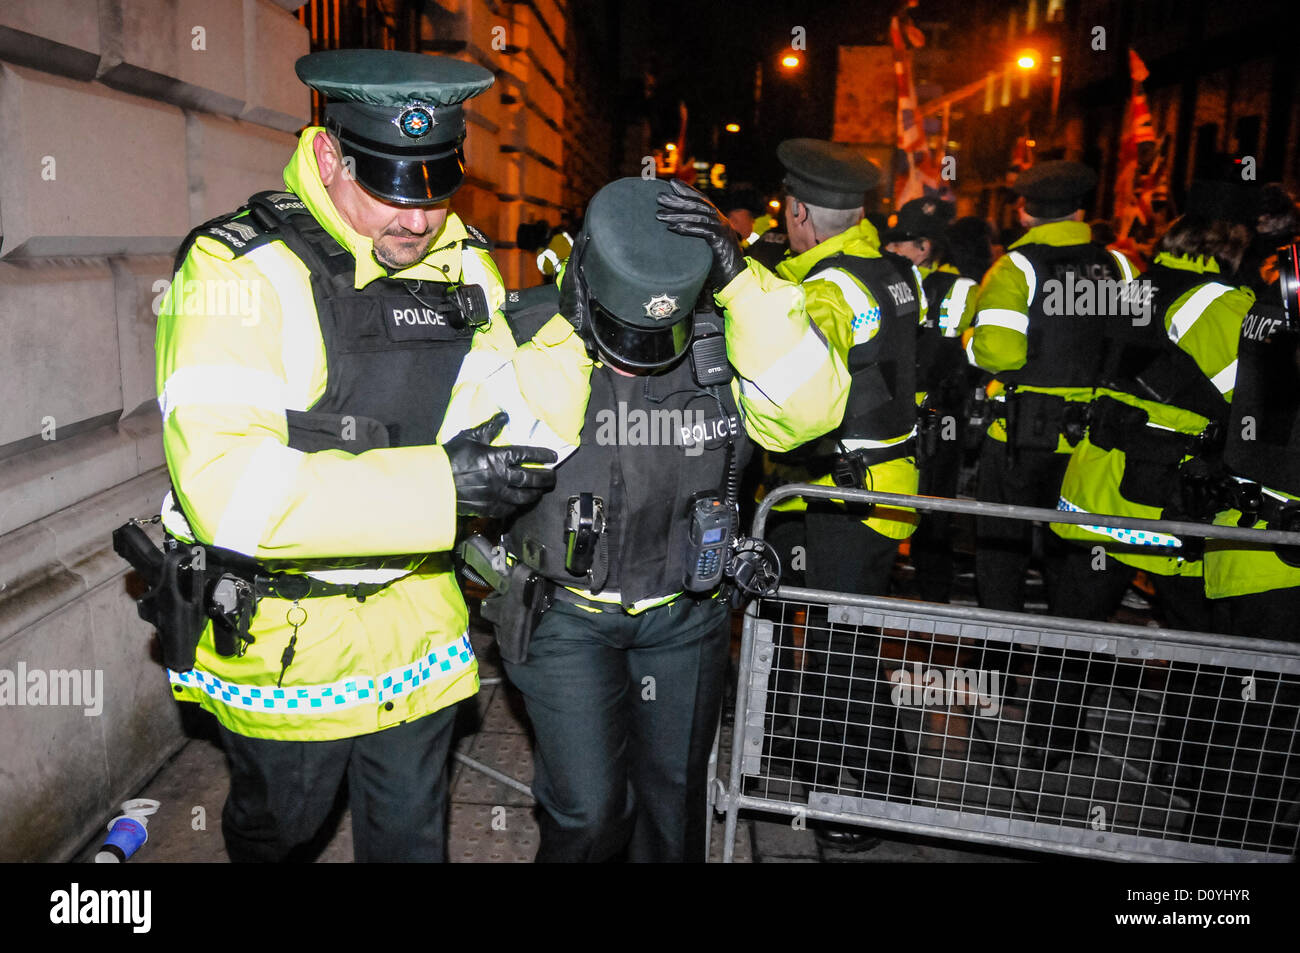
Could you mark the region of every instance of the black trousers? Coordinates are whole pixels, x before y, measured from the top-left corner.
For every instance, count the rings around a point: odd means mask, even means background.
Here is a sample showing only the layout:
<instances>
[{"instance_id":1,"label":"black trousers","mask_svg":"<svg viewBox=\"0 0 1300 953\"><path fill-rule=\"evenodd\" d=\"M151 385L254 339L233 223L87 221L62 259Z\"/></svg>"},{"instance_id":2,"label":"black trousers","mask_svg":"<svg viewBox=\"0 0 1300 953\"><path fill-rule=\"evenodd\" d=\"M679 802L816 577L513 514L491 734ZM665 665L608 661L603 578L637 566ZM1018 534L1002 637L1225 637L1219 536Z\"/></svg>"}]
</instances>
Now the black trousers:
<instances>
[{"instance_id":1,"label":"black trousers","mask_svg":"<svg viewBox=\"0 0 1300 953\"><path fill-rule=\"evenodd\" d=\"M986 436L982 445L978 467L977 496L980 501L1056 509L1069 454L1046 451L1021 450L1014 461L1008 459L1006 444ZM1029 521L981 517L977 519L976 578L979 605L984 608L1008 611L1023 611L1025 596L1025 579L1033 549L1033 524ZM1049 604L1055 599L1055 584L1059 569L1059 558L1066 544L1048 529L1044 534L1044 572Z\"/></svg>"},{"instance_id":2,"label":"black trousers","mask_svg":"<svg viewBox=\"0 0 1300 953\"><path fill-rule=\"evenodd\" d=\"M312 859L303 854L332 810L343 778L347 776L356 862L443 862L446 854L447 764L455 717L455 705L427 716L379 732L333 741L298 742L251 738L220 729L230 768L231 788L222 814L223 834L231 862L279 862Z\"/></svg>"},{"instance_id":3,"label":"black trousers","mask_svg":"<svg viewBox=\"0 0 1300 953\"><path fill-rule=\"evenodd\" d=\"M508 677L523 694L535 735L533 791L541 807L539 862L597 862L621 859L637 862L704 861L707 764L719 716L729 649L729 609L721 600L685 597L636 615L590 611L558 601L538 621L524 664L505 664Z\"/></svg>"},{"instance_id":4,"label":"black trousers","mask_svg":"<svg viewBox=\"0 0 1300 953\"><path fill-rule=\"evenodd\" d=\"M1273 639L1286 642L1300 642L1300 587L1289 587L1245 595L1211 600L1223 612L1225 630L1234 635Z\"/></svg>"},{"instance_id":5,"label":"black trousers","mask_svg":"<svg viewBox=\"0 0 1300 953\"><path fill-rule=\"evenodd\" d=\"M881 658L880 634L830 624L824 609L810 611L804 640L802 671L789 673L779 684L791 684L799 697L793 725L793 753L796 775L823 788L838 789L844 769L855 775L848 783L855 792L886 790L902 776L894 767L896 709L888 703L890 684L886 681ZM888 595L899 541L875 532L861 522L862 512L851 513L836 504L809 504L807 515L808 587L868 595ZM781 659L793 658L793 646L781 645Z\"/></svg>"},{"instance_id":6,"label":"black trousers","mask_svg":"<svg viewBox=\"0 0 1300 953\"><path fill-rule=\"evenodd\" d=\"M938 511L921 511L919 524L910 540L910 558L916 573L916 582L921 599L932 602L945 603L950 602L955 568L952 538L952 514ZM953 439L937 439L932 453L920 461L919 494L953 499L957 495L964 445L965 422L960 409L941 408L941 420L951 417L956 423Z\"/></svg>"}]
</instances>

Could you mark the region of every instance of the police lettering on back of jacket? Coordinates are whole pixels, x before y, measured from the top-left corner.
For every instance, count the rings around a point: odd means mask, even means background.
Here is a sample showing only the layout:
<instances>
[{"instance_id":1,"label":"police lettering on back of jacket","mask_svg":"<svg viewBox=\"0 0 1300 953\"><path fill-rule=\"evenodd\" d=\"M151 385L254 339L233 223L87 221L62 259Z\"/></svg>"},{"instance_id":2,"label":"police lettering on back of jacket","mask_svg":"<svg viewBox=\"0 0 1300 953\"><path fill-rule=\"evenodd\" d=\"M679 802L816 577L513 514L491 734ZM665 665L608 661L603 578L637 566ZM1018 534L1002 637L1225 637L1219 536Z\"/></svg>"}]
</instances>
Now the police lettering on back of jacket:
<instances>
[{"instance_id":1,"label":"police lettering on back of jacket","mask_svg":"<svg viewBox=\"0 0 1300 953\"><path fill-rule=\"evenodd\" d=\"M483 615L494 622L507 673L523 694L536 735L534 791L542 808L540 860L703 860L707 758L719 712L728 646L727 580L753 590L776 581L773 554L740 538L737 512L739 474L754 441L773 450L795 446L837 425L850 382L844 356L808 319L801 289L744 260L731 226L706 199L681 184L622 178L594 196L557 293L516 292L509 310L517 333L524 337L556 310L578 326L596 358L580 449L557 470L557 487L509 521L503 552L467 546L466 561L491 580L498 593L484 603ZM706 280L716 292L698 305Z\"/></svg>"},{"instance_id":2,"label":"police lettering on back of jacket","mask_svg":"<svg viewBox=\"0 0 1300 953\"><path fill-rule=\"evenodd\" d=\"M158 389L172 489L163 510L169 548L161 555L124 528L121 547L155 583L140 611L159 627L174 697L199 703L217 717L231 768L231 790L222 819L228 852L234 860L284 860L315 834L347 774L358 860L442 860L446 764L454 704L478 690L477 666L467 635L467 613L448 559L460 515L504 516L555 483L550 465L577 446L590 363L571 326L560 318L517 346L499 312L505 294L484 237L447 208L464 175L464 100L489 88L492 74L471 64L423 55L375 51L331 51L299 60L299 77L328 97L324 127L306 128L284 173L284 190L259 193L241 210L199 227L186 240L157 326ZM181 290L218 281L256 286L253 314L193 313Z\"/></svg>"}]
</instances>

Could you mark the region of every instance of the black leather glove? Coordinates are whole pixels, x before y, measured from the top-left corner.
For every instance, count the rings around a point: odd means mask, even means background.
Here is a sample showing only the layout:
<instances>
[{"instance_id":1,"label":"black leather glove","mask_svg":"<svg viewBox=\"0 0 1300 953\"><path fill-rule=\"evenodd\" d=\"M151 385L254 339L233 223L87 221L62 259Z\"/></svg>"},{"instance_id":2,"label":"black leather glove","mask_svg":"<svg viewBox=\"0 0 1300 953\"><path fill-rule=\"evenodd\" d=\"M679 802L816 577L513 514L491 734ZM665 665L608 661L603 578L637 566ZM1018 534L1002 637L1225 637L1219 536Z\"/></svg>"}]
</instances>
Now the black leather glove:
<instances>
[{"instance_id":1,"label":"black leather glove","mask_svg":"<svg viewBox=\"0 0 1300 953\"><path fill-rule=\"evenodd\" d=\"M509 421L506 413L499 413L488 421L474 428L462 431L442 445L449 459L457 497L457 511L459 515L501 518L509 515L515 508L533 503L546 491L555 487L556 479L553 470L524 467L524 463L551 464L558 460L555 452L547 448L524 446L493 447L489 443Z\"/></svg>"},{"instance_id":2,"label":"black leather glove","mask_svg":"<svg viewBox=\"0 0 1300 953\"><path fill-rule=\"evenodd\" d=\"M590 349L593 340L591 326L587 290L581 274L581 260L588 240L585 233L580 233L570 253L559 287L559 311L571 324Z\"/></svg>"},{"instance_id":3,"label":"black leather glove","mask_svg":"<svg viewBox=\"0 0 1300 953\"><path fill-rule=\"evenodd\" d=\"M721 290L744 269L743 254L734 230L724 215L705 197L679 180L670 180L671 192L662 193L657 197L660 210L656 217L677 234L700 238L707 242L713 254L713 264L709 278L716 290Z\"/></svg>"}]
</instances>

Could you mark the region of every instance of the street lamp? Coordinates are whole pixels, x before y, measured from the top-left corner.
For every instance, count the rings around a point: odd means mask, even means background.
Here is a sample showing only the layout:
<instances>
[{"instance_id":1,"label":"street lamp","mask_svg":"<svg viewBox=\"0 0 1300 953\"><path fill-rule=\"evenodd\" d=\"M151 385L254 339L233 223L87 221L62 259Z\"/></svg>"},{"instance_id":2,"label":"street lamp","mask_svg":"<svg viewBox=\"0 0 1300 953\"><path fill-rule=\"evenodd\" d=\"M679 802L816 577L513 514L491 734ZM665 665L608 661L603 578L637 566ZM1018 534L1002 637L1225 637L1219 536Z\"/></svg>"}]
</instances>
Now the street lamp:
<instances>
[{"instance_id":1,"label":"street lamp","mask_svg":"<svg viewBox=\"0 0 1300 953\"><path fill-rule=\"evenodd\" d=\"M1016 65L1023 70L1033 70L1038 64L1038 56L1035 50L1025 50L1019 54L1016 61Z\"/></svg>"},{"instance_id":2,"label":"street lamp","mask_svg":"<svg viewBox=\"0 0 1300 953\"><path fill-rule=\"evenodd\" d=\"M787 69L794 69L800 65L800 58L796 55L792 53L784 56L781 61L782 66Z\"/></svg>"},{"instance_id":3,"label":"street lamp","mask_svg":"<svg viewBox=\"0 0 1300 953\"><path fill-rule=\"evenodd\" d=\"M738 133L740 130L740 124L733 122L725 124L725 131L729 133Z\"/></svg>"}]
</instances>

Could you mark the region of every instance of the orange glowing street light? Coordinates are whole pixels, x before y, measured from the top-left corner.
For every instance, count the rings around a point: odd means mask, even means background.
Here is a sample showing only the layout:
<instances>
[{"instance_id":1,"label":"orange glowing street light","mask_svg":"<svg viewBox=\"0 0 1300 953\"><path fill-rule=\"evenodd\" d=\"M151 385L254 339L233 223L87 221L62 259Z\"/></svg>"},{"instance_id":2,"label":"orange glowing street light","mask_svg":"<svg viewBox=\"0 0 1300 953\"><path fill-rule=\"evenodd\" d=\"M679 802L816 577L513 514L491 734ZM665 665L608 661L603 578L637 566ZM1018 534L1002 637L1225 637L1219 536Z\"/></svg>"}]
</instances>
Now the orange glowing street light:
<instances>
[{"instance_id":1,"label":"orange glowing street light","mask_svg":"<svg viewBox=\"0 0 1300 953\"><path fill-rule=\"evenodd\" d=\"M1027 50L1021 52L1018 56L1016 63L1018 67L1025 70L1029 70L1033 69L1037 66L1038 60L1036 51L1031 50Z\"/></svg>"},{"instance_id":2,"label":"orange glowing street light","mask_svg":"<svg viewBox=\"0 0 1300 953\"><path fill-rule=\"evenodd\" d=\"M781 61L782 66L788 69L794 69L800 65L800 59L797 55L791 54L786 54Z\"/></svg>"},{"instance_id":3,"label":"orange glowing street light","mask_svg":"<svg viewBox=\"0 0 1300 953\"><path fill-rule=\"evenodd\" d=\"M740 124L732 122L725 125L725 131L729 133L738 133L740 130Z\"/></svg>"}]
</instances>

